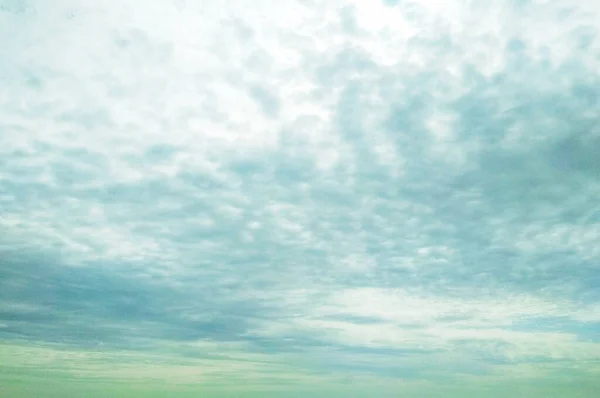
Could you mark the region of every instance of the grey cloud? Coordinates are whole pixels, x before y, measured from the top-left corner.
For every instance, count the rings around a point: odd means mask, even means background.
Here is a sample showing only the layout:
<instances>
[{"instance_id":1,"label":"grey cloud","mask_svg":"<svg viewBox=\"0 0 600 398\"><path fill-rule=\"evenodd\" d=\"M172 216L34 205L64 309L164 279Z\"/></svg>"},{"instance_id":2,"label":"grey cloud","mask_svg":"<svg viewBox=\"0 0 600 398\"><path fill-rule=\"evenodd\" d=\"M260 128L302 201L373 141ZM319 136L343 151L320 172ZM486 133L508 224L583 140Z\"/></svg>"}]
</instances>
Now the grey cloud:
<instances>
[{"instance_id":1,"label":"grey cloud","mask_svg":"<svg viewBox=\"0 0 600 398\"><path fill-rule=\"evenodd\" d=\"M258 85L256 85L250 88L250 94L259 104L263 112L269 117L276 117L279 115L281 104L278 98L272 93L268 90Z\"/></svg>"},{"instance_id":2,"label":"grey cloud","mask_svg":"<svg viewBox=\"0 0 600 398\"><path fill-rule=\"evenodd\" d=\"M1 320L9 326L0 331L6 338L32 339L51 342L67 341L71 344L83 346L108 343L122 347L134 346L145 339L173 341L183 341L203 339L239 341L253 321L265 316L273 316L274 312L259 301L248 298L228 297L228 288L205 280L186 283L183 288L175 288L158 280L143 278L124 264L90 264L82 269L61 265L57 258L29 255L27 259L12 259L8 255L1 263L2 290L1 297L3 302L14 303L14 308L2 308Z\"/></svg>"}]
</instances>

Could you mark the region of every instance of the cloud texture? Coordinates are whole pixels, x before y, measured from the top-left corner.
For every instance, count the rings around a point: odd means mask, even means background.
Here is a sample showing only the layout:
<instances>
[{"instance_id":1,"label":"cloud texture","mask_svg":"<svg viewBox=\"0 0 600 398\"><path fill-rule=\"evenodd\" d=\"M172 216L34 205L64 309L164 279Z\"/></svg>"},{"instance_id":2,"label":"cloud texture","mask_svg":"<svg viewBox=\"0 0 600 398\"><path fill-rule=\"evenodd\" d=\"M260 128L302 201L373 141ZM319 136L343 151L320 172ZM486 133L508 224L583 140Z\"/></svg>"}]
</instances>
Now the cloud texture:
<instances>
[{"instance_id":1,"label":"cloud texture","mask_svg":"<svg viewBox=\"0 0 600 398\"><path fill-rule=\"evenodd\" d=\"M501 395L591 397L600 374L600 57L600 6L588 1L350 1L112 1L56 0L51 2L0 0L0 358L0 387L14 396L63 396L74 379L86 386L90 395L195 396L200 390L211 396L387 396L497 396ZM43 391L35 388L50 378L55 383Z\"/></svg>"}]
</instances>

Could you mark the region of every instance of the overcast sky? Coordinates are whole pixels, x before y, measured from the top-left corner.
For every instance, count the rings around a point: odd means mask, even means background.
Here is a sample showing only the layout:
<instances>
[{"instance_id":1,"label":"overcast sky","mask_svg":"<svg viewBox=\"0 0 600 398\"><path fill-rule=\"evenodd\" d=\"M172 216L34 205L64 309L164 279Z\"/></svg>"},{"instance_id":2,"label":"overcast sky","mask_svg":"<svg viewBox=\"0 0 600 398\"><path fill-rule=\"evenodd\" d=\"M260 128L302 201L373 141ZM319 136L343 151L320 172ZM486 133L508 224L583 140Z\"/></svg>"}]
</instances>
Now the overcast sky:
<instances>
[{"instance_id":1,"label":"overcast sky","mask_svg":"<svg viewBox=\"0 0 600 398\"><path fill-rule=\"evenodd\" d=\"M600 39L599 1L267 0L106 0L0 0L0 394L13 397L276 397L597 397L600 374Z\"/></svg>"}]
</instances>

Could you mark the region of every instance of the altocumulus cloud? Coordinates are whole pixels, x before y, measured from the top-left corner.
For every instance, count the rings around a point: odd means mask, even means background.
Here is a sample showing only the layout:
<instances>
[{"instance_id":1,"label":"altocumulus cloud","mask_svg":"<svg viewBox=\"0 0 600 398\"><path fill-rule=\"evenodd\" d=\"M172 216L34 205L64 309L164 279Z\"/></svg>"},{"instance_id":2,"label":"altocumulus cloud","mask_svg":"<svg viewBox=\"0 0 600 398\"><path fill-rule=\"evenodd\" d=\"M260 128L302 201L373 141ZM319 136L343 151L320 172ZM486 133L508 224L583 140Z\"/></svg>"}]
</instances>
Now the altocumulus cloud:
<instances>
[{"instance_id":1,"label":"altocumulus cloud","mask_svg":"<svg viewBox=\"0 0 600 398\"><path fill-rule=\"evenodd\" d=\"M537 397L555 391L587 397L600 376L600 43L600 6L588 1L284 1L60 1L48 2L0 0L0 330L3 386L17 395L21 381L80 380L93 384L141 381L182 389L207 388L216 394L240 389L291 394L311 388L329 396L353 386L354 394L438 394L471 392L487 396L511 389Z\"/></svg>"}]
</instances>

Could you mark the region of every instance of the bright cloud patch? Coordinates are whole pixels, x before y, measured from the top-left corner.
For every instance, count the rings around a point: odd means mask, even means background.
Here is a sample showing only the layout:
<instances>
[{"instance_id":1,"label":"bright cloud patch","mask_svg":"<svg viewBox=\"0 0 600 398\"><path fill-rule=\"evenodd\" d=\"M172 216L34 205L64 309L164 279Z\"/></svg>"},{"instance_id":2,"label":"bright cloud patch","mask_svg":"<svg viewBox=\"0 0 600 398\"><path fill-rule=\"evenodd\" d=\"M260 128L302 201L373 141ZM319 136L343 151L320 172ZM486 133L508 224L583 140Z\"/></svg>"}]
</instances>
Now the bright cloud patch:
<instances>
[{"instance_id":1,"label":"bright cloud patch","mask_svg":"<svg viewBox=\"0 0 600 398\"><path fill-rule=\"evenodd\" d=\"M309 396L502 396L512 394L591 397L600 374L600 45L600 8L592 2L505 1L475 2L453 1L125 1L95 2L72 0L45 2L0 0L0 390L12 396L64 396L73 379L83 383L92 397L150 393L144 385L166 394ZM43 391L38 388L50 378L54 384Z\"/></svg>"}]
</instances>

